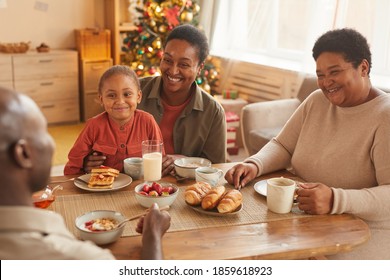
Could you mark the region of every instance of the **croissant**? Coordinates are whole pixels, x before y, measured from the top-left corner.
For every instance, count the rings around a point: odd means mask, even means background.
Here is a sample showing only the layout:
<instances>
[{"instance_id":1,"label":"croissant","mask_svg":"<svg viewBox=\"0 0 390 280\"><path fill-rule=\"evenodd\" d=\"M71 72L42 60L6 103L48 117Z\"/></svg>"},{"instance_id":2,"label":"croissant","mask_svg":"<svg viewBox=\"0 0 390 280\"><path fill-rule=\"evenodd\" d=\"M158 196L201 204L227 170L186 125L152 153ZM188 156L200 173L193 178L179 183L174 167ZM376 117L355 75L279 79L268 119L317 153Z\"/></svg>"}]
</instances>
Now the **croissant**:
<instances>
[{"instance_id":1,"label":"croissant","mask_svg":"<svg viewBox=\"0 0 390 280\"><path fill-rule=\"evenodd\" d=\"M226 190L224 186L219 186L210 190L203 199L201 203L201 207L205 210L211 210L215 208L216 207L223 196Z\"/></svg>"},{"instance_id":2,"label":"croissant","mask_svg":"<svg viewBox=\"0 0 390 280\"><path fill-rule=\"evenodd\" d=\"M198 182L194 184L187 187L185 191L185 201L189 204L193 206L195 206L200 205L203 198L207 193L207 192L211 190L211 186L208 183L204 182Z\"/></svg>"},{"instance_id":3,"label":"croissant","mask_svg":"<svg viewBox=\"0 0 390 280\"><path fill-rule=\"evenodd\" d=\"M221 213L230 213L234 211L241 205L242 201L242 196L241 192L235 189L234 189L227 191L219 203L217 207L218 212Z\"/></svg>"}]
</instances>

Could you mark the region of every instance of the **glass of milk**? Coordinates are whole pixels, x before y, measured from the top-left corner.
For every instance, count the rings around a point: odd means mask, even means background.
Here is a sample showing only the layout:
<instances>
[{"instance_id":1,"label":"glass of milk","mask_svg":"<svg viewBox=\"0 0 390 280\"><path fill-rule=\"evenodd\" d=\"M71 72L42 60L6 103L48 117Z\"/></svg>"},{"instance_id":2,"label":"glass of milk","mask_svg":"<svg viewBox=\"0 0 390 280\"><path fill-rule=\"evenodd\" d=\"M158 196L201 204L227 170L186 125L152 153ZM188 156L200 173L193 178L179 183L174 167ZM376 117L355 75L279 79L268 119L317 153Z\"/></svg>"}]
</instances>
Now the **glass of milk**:
<instances>
[{"instance_id":1,"label":"glass of milk","mask_svg":"<svg viewBox=\"0 0 390 280\"><path fill-rule=\"evenodd\" d=\"M160 140L146 140L142 142L142 155L143 159L144 179L146 181L157 181L161 179L162 165L162 158L163 142Z\"/></svg>"}]
</instances>

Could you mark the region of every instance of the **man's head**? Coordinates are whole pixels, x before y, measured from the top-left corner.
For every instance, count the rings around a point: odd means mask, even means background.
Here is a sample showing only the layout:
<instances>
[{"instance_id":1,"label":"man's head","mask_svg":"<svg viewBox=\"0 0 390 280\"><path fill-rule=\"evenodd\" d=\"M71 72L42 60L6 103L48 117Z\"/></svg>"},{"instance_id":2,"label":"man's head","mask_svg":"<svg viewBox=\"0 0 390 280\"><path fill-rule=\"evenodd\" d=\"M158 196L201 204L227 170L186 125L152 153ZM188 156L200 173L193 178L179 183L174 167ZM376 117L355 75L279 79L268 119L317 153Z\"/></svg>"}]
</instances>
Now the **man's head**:
<instances>
[{"instance_id":1,"label":"man's head","mask_svg":"<svg viewBox=\"0 0 390 280\"><path fill-rule=\"evenodd\" d=\"M0 172L0 176L2 179L2 194L15 192L15 190L21 191L21 196L26 195L23 191L31 193L45 187L50 176L51 162L54 150L54 144L53 140L47 131L47 124L45 119L38 107L30 98L26 96L5 88L0 87L0 161L1 165ZM0 198L0 205L7 204L11 206L14 202L6 199ZM19 201L15 201L15 204L22 203ZM10 188L5 191L4 188Z\"/></svg>"}]
</instances>

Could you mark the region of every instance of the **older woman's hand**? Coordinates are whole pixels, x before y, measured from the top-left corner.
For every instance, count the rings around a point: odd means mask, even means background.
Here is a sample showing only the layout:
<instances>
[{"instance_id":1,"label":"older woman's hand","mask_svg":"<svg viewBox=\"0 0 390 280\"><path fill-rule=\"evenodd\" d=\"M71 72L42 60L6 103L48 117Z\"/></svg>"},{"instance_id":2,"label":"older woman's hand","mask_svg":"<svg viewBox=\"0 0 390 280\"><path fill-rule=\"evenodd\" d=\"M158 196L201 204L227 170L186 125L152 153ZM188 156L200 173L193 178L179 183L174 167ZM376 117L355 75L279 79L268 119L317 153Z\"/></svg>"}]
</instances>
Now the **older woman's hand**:
<instances>
[{"instance_id":1,"label":"older woman's hand","mask_svg":"<svg viewBox=\"0 0 390 280\"><path fill-rule=\"evenodd\" d=\"M84 172L89 173L90 173L93 168L97 168L102 165L103 165L106 158L105 156L100 153L95 151L91 154L85 157L84 160L83 166L84 170Z\"/></svg>"},{"instance_id":2,"label":"older woman's hand","mask_svg":"<svg viewBox=\"0 0 390 280\"><path fill-rule=\"evenodd\" d=\"M233 184L236 189L239 189L244 186L251 181L256 177L258 173L258 169L257 166L251 163L239 163L227 171L225 175L225 178L229 184Z\"/></svg>"},{"instance_id":3,"label":"older woman's hand","mask_svg":"<svg viewBox=\"0 0 390 280\"><path fill-rule=\"evenodd\" d=\"M309 214L327 214L331 212L333 204L333 193L331 188L321 183L300 183L297 192L297 200L299 209Z\"/></svg>"}]
</instances>

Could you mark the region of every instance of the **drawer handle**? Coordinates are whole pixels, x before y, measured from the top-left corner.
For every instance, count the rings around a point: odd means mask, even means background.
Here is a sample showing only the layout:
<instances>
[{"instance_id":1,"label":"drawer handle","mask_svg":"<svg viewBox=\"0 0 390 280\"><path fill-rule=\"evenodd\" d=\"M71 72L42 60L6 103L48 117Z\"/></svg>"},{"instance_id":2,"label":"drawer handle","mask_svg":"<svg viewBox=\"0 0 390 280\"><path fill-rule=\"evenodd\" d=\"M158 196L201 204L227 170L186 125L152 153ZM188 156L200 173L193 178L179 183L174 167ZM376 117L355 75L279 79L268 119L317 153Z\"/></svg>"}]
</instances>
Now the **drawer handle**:
<instances>
[{"instance_id":1,"label":"drawer handle","mask_svg":"<svg viewBox=\"0 0 390 280\"><path fill-rule=\"evenodd\" d=\"M45 60L39 60L40 63L48 63L52 62L52 59L49 59Z\"/></svg>"},{"instance_id":2,"label":"drawer handle","mask_svg":"<svg viewBox=\"0 0 390 280\"><path fill-rule=\"evenodd\" d=\"M103 68L103 66L92 66L92 70L99 70Z\"/></svg>"},{"instance_id":3,"label":"drawer handle","mask_svg":"<svg viewBox=\"0 0 390 280\"><path fill-rule=\"evenodd\" d=\"M42 105L42 109L48 109L53 108L56 106L54 105L44 105L43 107Z\"/></svg>"},{"instance_id":4,"label":"drawer handle","mask_svg":"<svg viewBox=\"0 0 390 280\"><path fill-rule=\"evenodd\" d=\"M53 82L47 82L43 83L40 83L41 86L50 86L54 84Z\"/></svg>"}]
</instances>

